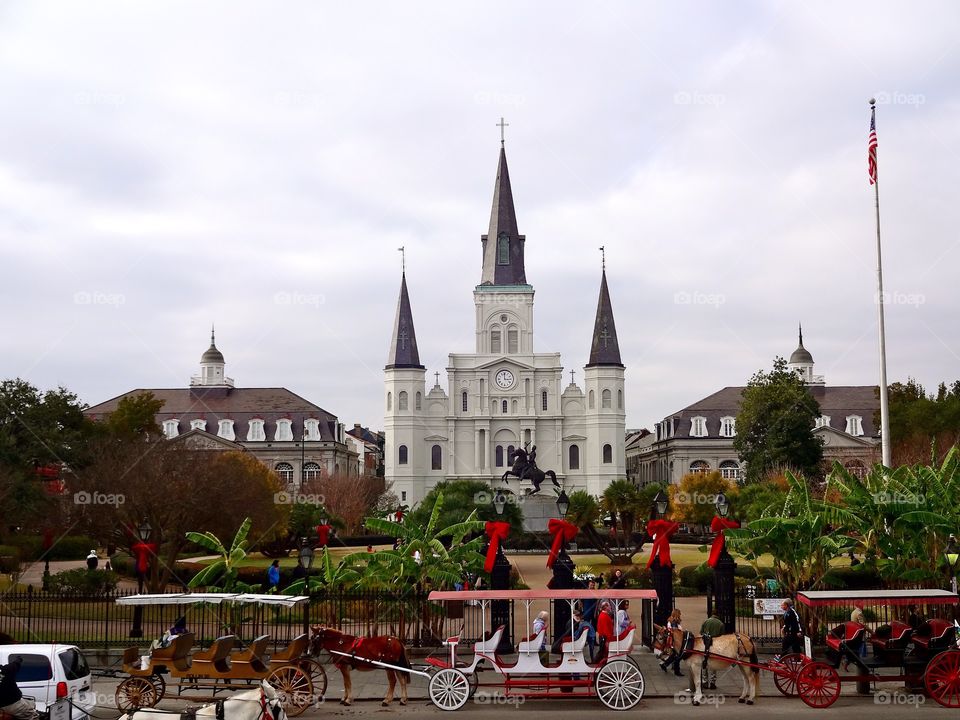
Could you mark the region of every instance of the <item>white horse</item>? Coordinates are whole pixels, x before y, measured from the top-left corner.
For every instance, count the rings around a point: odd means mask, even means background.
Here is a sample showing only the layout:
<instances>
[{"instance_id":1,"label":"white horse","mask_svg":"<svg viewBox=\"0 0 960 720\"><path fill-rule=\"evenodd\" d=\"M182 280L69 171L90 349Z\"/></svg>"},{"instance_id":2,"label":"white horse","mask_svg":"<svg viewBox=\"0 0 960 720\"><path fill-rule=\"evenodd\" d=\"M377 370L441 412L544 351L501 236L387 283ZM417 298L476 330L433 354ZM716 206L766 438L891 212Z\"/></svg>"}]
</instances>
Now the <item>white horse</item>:
<instances>
[{"instance_id":1,"label":"white horse","mask_svg":"<svg viewBox=\"0 0 960 720\"><path fill-rule=\"evenodd\" d=\"M263 679L258 687L236 693L217 702L205 704L196 711L196 717L201 720L288 720L282 705L282 701L275 688ZM181 711L164 711L151 708L122 715L117 720L179 720L182 716ZM217 708L222 705L222 717Z\"/></svg>"}]
</instances>

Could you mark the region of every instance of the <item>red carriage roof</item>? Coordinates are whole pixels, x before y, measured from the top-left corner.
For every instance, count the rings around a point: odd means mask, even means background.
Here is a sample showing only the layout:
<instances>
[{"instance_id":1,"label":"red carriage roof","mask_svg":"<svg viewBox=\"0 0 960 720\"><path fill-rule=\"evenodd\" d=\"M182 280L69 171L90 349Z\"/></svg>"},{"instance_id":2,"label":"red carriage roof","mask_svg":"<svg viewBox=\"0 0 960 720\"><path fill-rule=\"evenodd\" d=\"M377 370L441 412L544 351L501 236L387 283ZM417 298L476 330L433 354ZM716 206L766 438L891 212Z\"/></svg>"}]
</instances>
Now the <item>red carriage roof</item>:
<instances>
[{"instance_id":1,"label":"red carriage roof","mask_svg":"<svg viewBox=\"0 0 960 720\"><path fill-rule=\"evenodd\" d=\"M801 591L797 593L797 599L800 603L811 607L834 606L848 606L856 602L861 602L879 605L942 604L957 604L960 600L957 594L946 590L934 589L880 590Z\"/></svg>"}]
</instances>

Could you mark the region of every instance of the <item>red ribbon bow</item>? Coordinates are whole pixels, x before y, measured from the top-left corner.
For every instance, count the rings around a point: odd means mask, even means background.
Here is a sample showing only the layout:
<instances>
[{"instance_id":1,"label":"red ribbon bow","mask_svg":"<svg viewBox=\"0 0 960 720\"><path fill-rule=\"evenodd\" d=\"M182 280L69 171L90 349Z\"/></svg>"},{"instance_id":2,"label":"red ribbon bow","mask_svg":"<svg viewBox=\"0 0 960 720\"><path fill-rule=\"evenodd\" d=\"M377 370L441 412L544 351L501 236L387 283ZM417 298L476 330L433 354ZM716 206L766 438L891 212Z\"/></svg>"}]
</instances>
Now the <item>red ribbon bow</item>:
<instances>
[{"instance_id":1,"label":"red ribbon bow","mask_svg":"<svg viewBox=\"0 0 960 720\"><path fill-rule=\"evenodd\" d=\"M508 536L510 528L510 524L506 522L488 521L485 525L485 533L489 539L489 543L485 561L484 570L488 573L492 572L500 542Z\"/></svg>"},{"instance_id":2,"label":"red ribbon bow","mask_svg":"<svg viewBox=\"0 0 960 720\"><path fill-rule=\"evenodd\" d=\"M716 516L711 520L711 531L717 533L711 548L710 554L707 563L711 568L715 566L724 548L725 544L724 529L740 528L740 523L734 520L730 520Z\"/></svg>"},{"instance_id":3,"label":"red ribbon bow","mask_svg":"<svg viewBox=\"0 0 960 720\"><path fill-rule=\"evenodd\" d=\"M547 568L552 568L555 561L559 553L566 543L572 541L580 530L577 526L567 521L560 519L550 519L548 523L548 530L553 536L553 541L546 565Z\"/></svg>"},{"instance_id":4,"label":"red ribbon bow","mask_svg":"<svg viewBox=\"0 0 960 720\"><path fill-rule=\"evenodd\" d=\"M323 548L327 545L329 538L329 534L332 528L331 524L323 524L316 526L316 530L318 538L318 545Z\"/></svg>"},{"instance_id":5,"label":"red ribbon bow","mask_svg":"<svg viewBox=\"0 0 960 720\"><path fill-rule=\"evenodd\" d=\"M158 544L152 543L136 542L131 549L136 558L136 572L143 576L149 568L149 556L155 556L158 549Z\"/></svg>"},{"instance_id":6,"label":"red ribbon bow","mask_svg":"<svg viewBox=\"0 0 960 720\"><path fill-rule=\"evenodd\" d=\"M647 565L648 569L651 566L655 558L658 558L661 566L666 567L672 566L669 539L679 528L679 523L667 520L658 519L649 521L647 525L647 534L654 538L654 544Z\"/></svg>"}]
</instances>

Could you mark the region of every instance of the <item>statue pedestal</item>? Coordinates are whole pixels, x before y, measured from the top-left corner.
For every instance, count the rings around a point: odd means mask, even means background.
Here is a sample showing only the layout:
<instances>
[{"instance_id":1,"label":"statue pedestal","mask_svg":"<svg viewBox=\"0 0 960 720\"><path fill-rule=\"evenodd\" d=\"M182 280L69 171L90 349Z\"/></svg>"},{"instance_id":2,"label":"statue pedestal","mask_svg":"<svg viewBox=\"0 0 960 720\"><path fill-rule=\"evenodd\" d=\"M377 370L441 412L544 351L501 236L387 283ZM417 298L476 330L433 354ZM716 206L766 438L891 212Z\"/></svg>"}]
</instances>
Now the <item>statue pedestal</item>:
<instances>
[{"instance_id":1,"label":"statue pedestal","mask_svg":"<svg viewBox=\"0 0 960 720\"><path fill-rule=\"evenodd\" d=\"M551 482L548 489L547 484L541 485L541 491L534 495L527 495L523 485L529 484L525 481L516 497L524 517L524 530L528 532L546 532L548 523L550 519L560 518L560 514L556 504L557 496L552 490L553 486Z\"/></svg>"}]
</instances>

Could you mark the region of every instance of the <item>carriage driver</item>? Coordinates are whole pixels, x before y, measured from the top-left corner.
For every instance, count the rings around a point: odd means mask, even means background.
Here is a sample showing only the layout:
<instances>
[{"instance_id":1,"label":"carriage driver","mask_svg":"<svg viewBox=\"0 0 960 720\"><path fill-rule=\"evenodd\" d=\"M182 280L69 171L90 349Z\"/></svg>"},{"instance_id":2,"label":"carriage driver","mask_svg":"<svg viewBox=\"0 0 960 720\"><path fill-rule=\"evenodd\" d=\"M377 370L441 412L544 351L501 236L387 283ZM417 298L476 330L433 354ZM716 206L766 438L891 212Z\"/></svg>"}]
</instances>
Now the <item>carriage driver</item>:
<instances>
[{"instance_id":1,"label":"carriage driver","mask_svg":"<svg viewBox=\"0 0 960 720\"><path fill-rule=\"evenodd\" d=\"M788 652L797 653L801 653L801 645L802 633L799 616L796 610L792 599L786 598L781 605L784 612L783 621L783 637L781 654L787 654Z\"/></svg>"},{"instance_id":2,"label":"carriage driver","mask_svg":"<svg viewBox=\"0 0 960 720\"><path fill-rule=\"evenodd\" d=\"M18 720L39 720L34 700L28 698L24 698L16 682L16 678L22 664L22 656L16 655L11 657L9 663L5 665L0 665L0 710Z\"/></svg>"}]
</instances>

